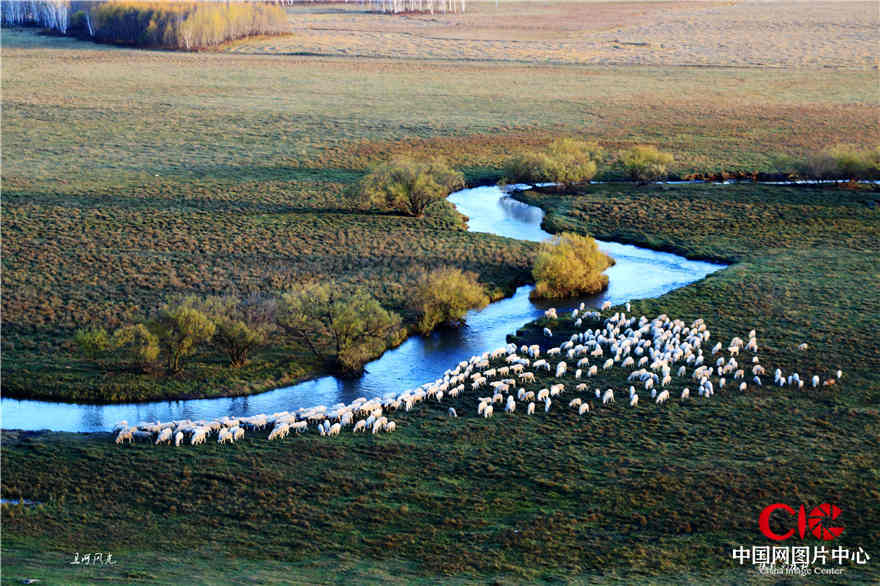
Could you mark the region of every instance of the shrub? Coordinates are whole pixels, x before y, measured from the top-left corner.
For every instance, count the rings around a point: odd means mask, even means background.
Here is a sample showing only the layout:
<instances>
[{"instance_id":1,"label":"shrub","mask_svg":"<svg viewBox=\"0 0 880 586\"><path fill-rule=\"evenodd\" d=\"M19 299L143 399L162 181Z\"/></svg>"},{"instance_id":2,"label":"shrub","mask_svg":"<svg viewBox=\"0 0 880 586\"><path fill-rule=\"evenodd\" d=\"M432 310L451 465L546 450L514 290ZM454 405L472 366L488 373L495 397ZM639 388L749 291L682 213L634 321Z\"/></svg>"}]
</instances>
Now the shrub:
<instances>
[{"instance_id":1,"label":"shrub","mask_svg":"<svg viewBox=\"0 0 880 586\"><path fill-rule=\"evenodd\" d=\"M562 298L582 294L595 294L607 288L609 278L601 272L615 263L612 259L599 250L594 238L570 233L562 233L541 244L533 269L536 287L530 296L535 299L544 298Z\"/></svg>"},{"instance_id":2,"label":"shrub","mask_svg":"<svg viewBox=\"0 0 880 586\"><path fill-rule=\"evenodd\" d=\"M206 315L194 306L199 302L193 298L187 298L179 303L162 306L150 323L150 329L158 337L159 343L166 356L166 364L169 371L173 373L179 372L182 368L182 360L193 353L200 343L209 341L213 336L216 330L214 322Z\"/></svg>"},{"instance_id":3,"label":"shrub","mask_svg":"<svg viewBox=\"0 0 880 586\"><path fill-rule=\"evenodd\" d=\"M103 358L112 347L112 341L105 328L96 327L98 328L78 329L75 333L73 341L79 352L88 359L96 362Z\"/></svg>"},{"instance_id":4,"label":"shrub","mask_svg":"<svg viewBox=\"0 0 880 586\"><path fill-rule=\"evenodd\" d=\"M368 293L362 289L355 290L351 295L342 295L335 286L317 283L306 283L281 296L276 309L276 322L292 338L307 347L316 357L343 374L354 374L362 372L364 364L401 339L400 317L386 310Z\"/></svg>"},{"instance_id":5,"label":"shrub","mask_svg":"<svg viewBox=\"0 0 880 586\"><path fill-rule=\"evenodd\" d=\"M116 355L132 367L141 370L147 370L157 359L160 352L159 339L144 324L136 324L121 327L114 331L112 343Z\"/></svg>"},{"instance_id":6,"label":"shrub","mask_svg":"<svg viewBox=\"0 0 880 586\"><path fill-rule=\"evenodd\" d=\"M406 158L397 158L389 162L374 167L361 181L359 185L360 194L368 199L372 204L384 209L392 209L411 216L420 217L431 204L444 198L451 192L464 186L464 176L453 169L442 159L433 159L423 162L419 162Z\"/></svg>"},{"instance_id":7,"label":"shrub","mask_svg":"<svg viewBox=\"0 0 880 586\"><path fill-rule=\"evenodd\" d=\"M586 142L568 138L555 141L542 151L523 152L512 157L505 163L504 176L507 181L533 184L553 182L565 187L586 182L595 176L602 158L602 149L594 142Z\"/></svg>"},{"instance_id":8,"label":"shrub","mask_svg":"<svg viewBox=\"0 0 880 586\"><path fill-rule=\"evenodd\" d=\"M269 304L262 302L258 299L243 301L233 296L216 296L207 298L199 304L199 308L214 324L216 329L211 341L212 345L227 356L231 366L237 368L247 364L250 353L266 344L274 324Z\"/></svg>"},{"instance_id":9,"label":"shrub","mask_svg":"<svg viewBox=\"0 0 880 586\"><path fill-rule=\"evenodd\" d=\"M802 163L796 166L799 174L805 177L816 179L875 179L880 178L880 146L873 149L861 149L848 145L837 145L809 155Z\"/></svg>"},{"instance_id":10,"label":"shrub","mask_svg":"<svg viewBox=\"0 0 880 586\"><path fill-rule=\"evenodd\" d=\"M673 162L674 158L671 154L658 150L655 146L637 145L621 153L620 161L626 174L633 180L642 182L655 181L664 178L667 173L667 166Z\"/></svg>"},{"instance_id":11,"label":"shrub","mask_svg":"<svg viewBox=\"0 0 880 586\"><path fill-rule=\"evenodd\" d=\"M440 324L458 326L464 323L466 314L470 309L481 309L490 303L484 286L477 281L477 274L470 272L464 272L457 268L443 267L424 274L419 278L416 291L412 301L412 307L420 316L418 328L421 333L427 334Z\"/></svg>"}]
</instances>

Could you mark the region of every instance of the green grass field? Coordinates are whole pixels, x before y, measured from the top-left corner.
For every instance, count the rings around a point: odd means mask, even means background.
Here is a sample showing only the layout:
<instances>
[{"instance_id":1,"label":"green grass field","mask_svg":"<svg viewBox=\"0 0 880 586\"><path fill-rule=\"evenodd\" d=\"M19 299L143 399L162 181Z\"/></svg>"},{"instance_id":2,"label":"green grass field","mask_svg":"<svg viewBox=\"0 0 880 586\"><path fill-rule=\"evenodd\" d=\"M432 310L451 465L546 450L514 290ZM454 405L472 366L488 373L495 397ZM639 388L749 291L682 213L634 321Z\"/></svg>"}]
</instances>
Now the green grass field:
<instances>
[{"instance_id":1,"label":"green grass field","mask_svg":"<svg viewBox=\"0 0 880 586\"><path fill-rule=\"evenodd\" d=\"M122 49L4 29L2 37L3 395L101 401L254 392L318 373L301 348L277 346L257 355L250 366L233 372L210 355L199 356L178 379L104 374L72 353L68 342L75 329L95 322L110 326L140 317L158 303L178 294L277 292L298 279L333 276L347 286L366 284L389 307L402 308L414 268L450 264L479 272L482 280L501 290L527 278L533 245L464 231L449 217L406 218L373 212L347 191L369 165L399 153L445 155L474 182L495 178L506 154L566 135L594 139L610 150L646 142L675 153L673 172L773 171L777 154L800 156L838 142L867 147L880 143L877 70L864 64L864 4L805 3L792 18L784 5L772 5L784 35L757 28L702 65L701 43L668 46L658 56L693 56L679 66L639 65L637 42L649 33L656 14L628 4L641 20L620 33L617 14L597 16L603 35L622 39L624 59L596 65L575 18L559 19L538 4L540 22L514 18L521 30L556 23L561 30L528 30L540 44L558 33L575 40L558 45L518 45L516 60L499 60L498 26L484 6L472 13L485 24L466 45L486 60L458 53L461 26L446 18L438 35L428 17L387 20L382 36L336 29L313 32L339 15L317 16L301 36L229 46L226 52L192 54ZM643 186L607 184L572 194L530 192L519 196L547 210L546 226L735 264L659 299L635 301L634 312L706 320L717 341L757 328L763 365L808 373L845 372L840 384L819 389L722 391L710 400L602 408L581 419L569 410L478 419L472 394L454 403L462 417L452 421L436 403L395 416L396 434L321 438L314 433L271 443L255 433L233 446L115 446L108 434L2 432L2 497L38 501L36 506L2 504L2 582L81 583L531 583L786 584L797 580L764 578L731 560L732 547L767 544L757 528L758 513L770 503L836 503L843 511L843 546L864 548L874 559L840 577L809 577L819 582L876 584L880 579L880 428L878 239L880 195L876 190L719 186ZM388 58L388 39L414 30L434 38L426 48L408 41L404 58ZM74 553L110 551L118 565L102 568L71 567ZM286 54L351 42L364 58ZM770 64L773 68L724 62L744 45ZM726 35L723 23L751 31L750 20L727 20L721 11L703 40ZM666 31L704 31L695 17L681 29L672 10L661 18ZM766 49L796 27L805 43ZM798 26L820 4L822 26ZM863 23L840 28L827 13ZM596 383L622 389L618 373ZM557 335L572 326L552 323Z\"/></svg>"},{"instance_id":2,"label":"green grass field","mask_svg":"<svg viewBox=\"0 0 880 586\"><path fill-rule=\"evenodd\" d=\"M584 419L559 404L549 414L476 417L474 396L393 415L401 430L393 435L321 438L314 434L269 443L259 433L230 448L213 445L177 449L139 444L123 447L112 444L110 435L8 432L3 435L3 497L37 500L41 506L3 506L5 575L11 576L100 576L104 580L171 580L193 567L219 581L298 582L458 580L763 583L754 571L737 567L730 557L733 546L764 543L756 524L761 509L774 502L837 503L844 511L844 544L874 551L880 542L877 479L880 427L877 342L877 191L708 185L672 187L597 186L577 195L525 193L522 198L549 210L547 225L672 248L688 255L733 260L734 266L660 298L635 302L633 312L706 319L715 340L724 341L757 327L764 367L830 376L839 366L845 373L839 385L797 391L766 386L741 393L728 388L709 400L673 401L661 408L646 400L637 408L595 406ZM75 575L63 566L65 555L83 549L113 551L119 567ZM870 583L880 579L876 564L847 569L846 582ZM623 388L620 368L591 381L591 386ZM562 336L572 325L565 320L548 324ZM648 224L641 215L645 206L660 220ZM463 416L455 420L444 415L449 403ZM673 397L690 381L675 379ZM802 340L811 343L809 353L795 349Z\"/></svg>"},{"instance_id":3,"label":"green grass field","mask_svg":"<svg viewBox=\"0 0 880 586\"><path fill-rule=\"evenodd\" d=\"M8 396L103 401L250 393L316 374L315 366L300 347L277 347L258 354L244 371L225 368L219 356L198 357L179 378L104 373L76 356L68 343L74 330L96 322L110 327L141 318L158 304L179 294L276 293L302 278L332 278L351 285L367 285L387 306L401 311L415 267L450 264L477 271L492 288L505 289L526 278L533 248L513 241L461 232L442 218L417 220L375 214L345 191L369 165L396 153L446 154L474 180L500 166L507 152L570 134L598 139L610 149L641 142L659 143L676 154L675 173L771 169L777 153L799 155L835 142L880 143L875 71L624 67L330 58L143 51L115 48L21 31L3 31L3 50L4 334L3 387Z\"/></svg>"}]
</instances>

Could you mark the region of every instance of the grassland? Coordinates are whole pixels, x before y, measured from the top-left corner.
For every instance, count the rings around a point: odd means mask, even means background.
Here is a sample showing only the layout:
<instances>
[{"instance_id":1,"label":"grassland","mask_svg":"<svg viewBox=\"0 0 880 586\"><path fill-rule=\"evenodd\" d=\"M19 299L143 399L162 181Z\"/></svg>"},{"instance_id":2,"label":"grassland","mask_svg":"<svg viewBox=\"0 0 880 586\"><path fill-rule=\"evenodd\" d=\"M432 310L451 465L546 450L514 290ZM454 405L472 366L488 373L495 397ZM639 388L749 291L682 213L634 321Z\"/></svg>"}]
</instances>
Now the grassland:
<instances>
[{"instance_id":1,"label":"grassland","mask_svg":"<svg viewBox=\"0 0 880 586\"><path fill-rule=\"evenodd\" d=\"M548 229L571 229L673 249L689 256L731 260L736 265L657 299L635 301L633 312L706 319L717 341L757 328L763 365L827 376L840 366L845 373L840 385L795 391L765 387L744 393L722 391L708 401L594 409L585 419L558 407L548 415L477 418L471 396L452 403L463 416L452 420L445 415L446 401L395 415L400 431L392 435L321 438L313 434L271 444L257 434L232 447L163 448L142 444L121 448L111 443L109 434L3 432L3 497L36 500L40 506L3 506L5 575L12 577L56 577L60 581L98 576L105 580L171 581L191 567L221 581L293 582L487 580L509 582L554 581L768 583L730 559L731 547L763 543L756 524L761 508L773 502L836 503L845 511L843 544L873 551L880 542L877 475L880 464L880 424L876 316L880 313L877 272L878 191L744 186L641 187L605 185L574 195L527 193L520 197L546 208ZM77 574L63 568L66 554L85 549L114 552L117 568ZM834 583L873 583L880 577L877 565L870 563L834 578ZM593 380L596 387L620 386L619 373ZM565 320L548 324L561 336L572 326ZM800 353L795 346L806 339L814 351ZM674 380L673 397L688 381Z\"/></svg>"},{"instance_id":2,"label":"grassland","mask_svg":"<svg viewBox=\"0 0 880 586\"><path fill-rule=\"evenodd\" d=\"M708 401L600 409L584 420L563 409L527 420L524 414L478 420L471 399L458 401L459 420L447 419L444 404L396 416L399 432L382 436L300 437L270 444L256 434L235 445L174 449L140 444L118 448L106 434L2 432L2 498L27 498L41 505L2 505L3 583L38 577L47 583L218 583L553 581L639 583L769 583L729 558L732 547L764 544L756 517L768 503L835 503L843 509L844 545L869 552L870 564L818 582L878 583L880 414L878 410L878 193L868 190L696 186L663 188L605 185L574 195L535 192L521 196L547 209L549 230L570 229L737 264L659 299L636 301L635 312L707 319L716 340L758 328L763 364L807 372L845 371L841 384L796 392L765 388L744 394L725 392ZM734 49L718 48L711 67L633 66L633 58L587 66L528 46L510 63L483 52L495 36L486 5L468 13L490 23L467 34L479 41L473 62L454 40L437 41L435 54L395 60L368 46L365 59L268 53L309 52L310 35L300 32L281 50L229 47L231 53L197 54L133 51L3 30L3 394L113 396L139 386L135 380L110 381L71 354L65 343L75 328L95 320L110 324L141 314L171 294L276 290L292 279L332 274L348 284L371 283L387 305L399 305L408 269L425 264L456 263L501 286L525 272L532 250L516 242L463 232L444 218L407 219L373 213L346 191L369 164L399 152L445 154L474 180L492 175L509 151L569 134L597 140L611 149L648 141L676 154L675 174L729 170L772 171L777 152L797 156L839 141L874 147L880 140L877 74L861 60L864 18L853 17L848 4L805 3L793 9L761 3L794 29L778 35L801 40L796 58L763 29L729 37ZM209 363L179 379L142 383L145 394L246 392L315 371L296 348L277 348L238 374ZM663 24L723 5L679 6L667 15L635 6L597 20L622 41L660 41ZM536 6L535 28L512 35L544 42L554 34L582 35L571 19L549 18L573 8ZM69 566L74 551L111 551L117 566L88 569ZM382 19L387 27L433 26L429 18ZM336 29L337 47L367 36ZM856 27L822 25L816 11ZM752 45L743 62L732 56L744 42ZM806 339L817 352L799 353L793 346ZM744 62L777 64L780 68L740 67ZM700 19L711 32L725 21Z\"/></svg>"},{"instance_id":3,"label":"grassland","mask_svg":"<svg viewBox=\"0 0 880 586\"><path fill-rule=\"evenodd\" d=\"M160 302L179 294L278 292L295 279L333 277L345 284L368 284L385 305L400 310L414 266L451 264L479 272L482 280L501 290L525 278L533 250L517 242L461 232L445 218L414 220L373 213L346 191L370 164L399 152L445 154L474 180L499 167L508 152L570 134L597 139L610 149L643 142L659 143L677 155L676 171L771 170L777 152L797 156L839 141L868 146L880 142L875 72L842 70L639 67L593 67L534 63L460 62L221 54L187 54L120 49L15 31L3 31L4 334L3 387L7 395L99 401L249 393L315 373L315 366L298 347L277 347L258 355L246 370L228 370L216 357L201 357L180 377L171 379L105 374L75 357L68 344L73 330L97 321L110 326L141 317Z\"/></svg>"}]
</instances>

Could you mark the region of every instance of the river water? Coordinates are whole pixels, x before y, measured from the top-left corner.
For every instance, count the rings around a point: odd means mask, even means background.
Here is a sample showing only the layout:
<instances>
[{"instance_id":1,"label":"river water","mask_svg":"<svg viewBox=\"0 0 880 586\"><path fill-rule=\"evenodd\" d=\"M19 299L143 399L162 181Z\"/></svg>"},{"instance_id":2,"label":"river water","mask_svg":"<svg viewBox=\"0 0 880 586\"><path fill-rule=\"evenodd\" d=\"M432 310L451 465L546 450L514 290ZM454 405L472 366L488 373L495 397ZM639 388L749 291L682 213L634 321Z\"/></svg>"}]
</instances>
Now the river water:
<instances>
[{"instance_id":1,"label":"river water","mask_svg":"<svg viewBox=\"0 0 880 586\"><path fill-rule=\"evenodd\" d=\"M506 335L539 316L553 303L533 303L528 299L532 286L521 286L512 297L495 302L480 312L471 312L467 318L467 325L457 330L442 330L425 337L415 336L367 365L365 374L358 379L348 380L327 376L259 394L244 397L104 405L95 405L7 399L0 400L0 426L5 429L72 431L79 432L107 431L122 419L133 425L141 421L183 419L211 419L225 415L242 416L283 411L322 404L347 403L360 396L370 397L400 392L437 378L460 361L506 344ZM579 300L596 307L607 300L616 305L632 299L656 297L700 279L725 266L708 262L692 261L676 255L618 243L598 241L601 249L617 261L607 272L610 286L604 293ZM449 200L469 218L469 230L537 242L552 236L540 228L543 210L514 200L501 188L489 186L462 190L449 196Z\"/></svg>"}]
</instances>

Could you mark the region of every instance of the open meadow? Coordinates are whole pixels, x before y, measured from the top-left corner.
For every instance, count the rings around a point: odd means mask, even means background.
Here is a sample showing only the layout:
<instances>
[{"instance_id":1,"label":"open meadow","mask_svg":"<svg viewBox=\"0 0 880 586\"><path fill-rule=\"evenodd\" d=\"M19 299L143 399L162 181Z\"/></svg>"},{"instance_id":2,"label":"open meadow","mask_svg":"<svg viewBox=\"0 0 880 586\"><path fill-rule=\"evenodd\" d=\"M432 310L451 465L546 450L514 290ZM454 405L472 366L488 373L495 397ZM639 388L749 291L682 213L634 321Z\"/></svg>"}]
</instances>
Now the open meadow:
<instances>
[{"instance_id":1,"label":"open meadow","mask_svg":"<svg viewBox=\"0 0 880 586\"><path fill-rule=\"evenodd\" d=\"M521 2L469 4L465 15L375 15L345 4L290 7L291 35L230 42L216 51L190 53L122 48L4 28L2 32L2 395L8 397L104 402L255 393L323 373L304 348L290 342L269 345L237 369L210 352L197 355L178 376L106 371L73 351L73 332L92 324L114 327L143 317L163 301L186 294L275 295L306 279L332 279L344 290L363 285L410 326L416 321L407 305L419 269L450 265L476 272L496 297L530 280L535 244L466 230L462 218L441 205L419 219L375 210L351 189L371 166L399 154L445 156L472 185L495 182L508 155L567 135L597 141L609 151L651 143L675 155L670 173L777 172L784 157L801 157L834 144L880 146L878 11L872 2ZM269 443L259 431L230 446L114 445L110 434L2 431L2 497L39 503L2 505L2 583L38 577L44 584L186 582L223 583L459 582L778 583L732 561L731 548L765 544L756 517L770 503L837 503L843 511L845 545L864 548L874 559L841 575L808 578L822 583L880 582L880 342L880 192L876 186L652 185L609 183L562 191L529 191L516 196L547 211L543 226L732 264L729 268L656 299L634 300L632 314L707 321L715 343L757 329L764 366L843 378L832 386L718 391L712 399L677 400L686 381L675 380L667 405L616 403L580 417L569 408L478 418L473 394L396 413L397 433L324 438L312 433ZM73 552L112 551L116 567L70 567ZM571 319L526 326L524 336L550 325L558 336L572 331ZM595 385L620 385L602 373Z\"/></svg>"}]
</instances>

